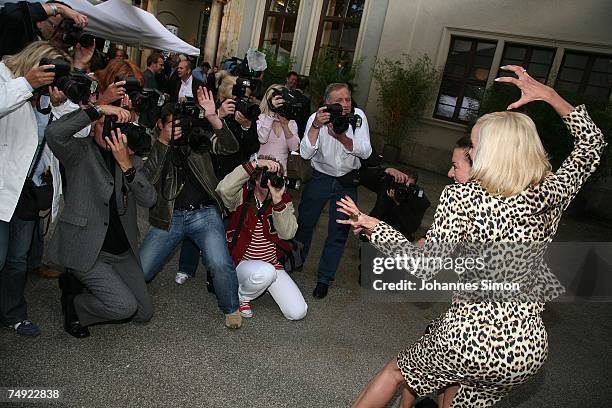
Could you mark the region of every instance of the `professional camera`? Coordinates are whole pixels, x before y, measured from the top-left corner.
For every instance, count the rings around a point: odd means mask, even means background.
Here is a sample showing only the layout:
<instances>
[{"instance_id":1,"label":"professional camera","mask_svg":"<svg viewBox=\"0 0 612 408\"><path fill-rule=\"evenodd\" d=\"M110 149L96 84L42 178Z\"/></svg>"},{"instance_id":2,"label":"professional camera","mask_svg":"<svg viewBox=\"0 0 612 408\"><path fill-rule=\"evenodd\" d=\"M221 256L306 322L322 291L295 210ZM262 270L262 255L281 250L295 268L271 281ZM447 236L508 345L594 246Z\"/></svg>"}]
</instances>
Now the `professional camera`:
<instances>
[{"instance_id":1,"label":"professional camera","mask_svg":"<svg viewBox=\"0 0 612 408\"><path fill-rule=\"evenodd\" d=\"M251 121L256 120L261 113L259 105L249 102L248 96L246 95L248 88L252 91L255 89L251 79L238 77L232 89L232 94L235 101L235 110L240 112L246 118Z\"/></svg>"},{"instance_id":2,"label":"professional camera","mask_svg":"<svg viewBox=\"0 0 612 408\"><path fill-rule=\"evenodd\" d=\"M54 81L51 85L57 88L65 94L68 99L75 103L88 103L91 93L95 91L98 83L94 81L85 74L81 73L71 73L71 67L70 63L62 59L57 59L41 58L39 65L55 65L55 67L46 71L55 73ZM37 89L37 92L42 95L48 95L48 85Z\"/></svg>"},{"instance_id":3,"label":"professional camera","mask_svg":"<svg viewBox=\"0 0 612 408\"><path fill-rule=\"evenodd\" d=\"M210 151L211 147L211 142L206 134L206 130L213 130L209 123L205 118L205 111L198 106L193 98L186 98L184 102L179 102L174 105L173 116L173 126L172 135L174 135L174 122L178 120L181 131L181 138L177 139L172 138L170 141L171 146L176 147L184 147L188 146L191 150L200 153Z\"/></svg>"},{"instance_id":4,"label":"professional camera","mask_svg":"<svg viewBox=\"0 0 612 408\"><path fill-rule=\"evenodd\" d=\"M296 91L292 91L284 87L280 90L276 89L273 90L271 97L268 101L268 105L272 111L284 117L289 120L297 120L304 110L304 102L302 97ZM272 98L279 95L280 95L285 102L277 108L272 105Z\"/></svg>"},{"instance_id":5,"label":"professional camera","mask_svg":"<svg viewBox=\"0 0 612 408\"><path fill-rule=\"evenodd\" d=\"M66 44L70 46L75 46L78 42L82 47L87 48L91 47L94 43L95 38L92 34L84 33L82 28L79 28L72 19L63 19L63 34L62 41Z\"/></svg>"},{"instance_id":6,"label":"professional camera","mask_svg":"<svg viewBox=\"0 0 612 408\"><path fill-rule=\"evenodd\" d=\"M414 198L423 198L424 194L424 190L416 184L411 184L407 186L405 184L396 182L394 178L390 174L385 174L384 179L385 190L394 190L395 194L395 199L399 202L404 202L409 199Z\"/></svg>"},{"instance_id":7,"label":"professional camera","mask_svg":"<svg viewBox=\"0 0 612 408\"><path fill-rule=\"evenodd\" d=\"M268 180L274 188L282 188L284 184L287 189L299 190L301 183L300 179L295 179L281 176L277 173L268 172L267 170L264 170L261 177L260 182L260 186L263 188L268 188Z\"/></svg>"},{"instance_id":8,"label":"professional camera","mask_svg":"<svg viewBox=\"0 0 612 408\"><path fill-rule=\"evenodd\" d=\"M151 128L155 126L155 124L161 113L161 108L165 102L165 96L159 90L148 88L143 88L135 77L121 76L117 76L114 82L125 81L125 85L126 93L129 97L135 111L140 113L139 120L139 124L147 128Z\"/></svg>"},{"instance_id":9,"label":"professional camera","mask_svg":"<svg viewBox=\"0 0 612 408\"><path fill-rule=\"evenodd\" d=\"M347 114L343 114L343 109L341 104L337 103L333 104L326 104L325 107L326 111L330 113L330 121L327 123L332 123L334 132L337 134L341 134L347 131L350 125L353 129L360 127L362 122L362 118L358 115L354 114L354 110Z\"/></svg>"},{"instance_id":10,"label":"professional camera","mask_svg":"<svg viewBox=\"0 0 612 408\"><path fill-rule=\"evenodd\" d=\"M136 123L117 123L117 116L113 115L109 115L105 117L103 131L103 136L111 138L111 130L118 129L126 135L129 148L133 151L135 155L145 157L149 154L151 147L151 138L144 127Z\"/></svg>"}]
</instances>

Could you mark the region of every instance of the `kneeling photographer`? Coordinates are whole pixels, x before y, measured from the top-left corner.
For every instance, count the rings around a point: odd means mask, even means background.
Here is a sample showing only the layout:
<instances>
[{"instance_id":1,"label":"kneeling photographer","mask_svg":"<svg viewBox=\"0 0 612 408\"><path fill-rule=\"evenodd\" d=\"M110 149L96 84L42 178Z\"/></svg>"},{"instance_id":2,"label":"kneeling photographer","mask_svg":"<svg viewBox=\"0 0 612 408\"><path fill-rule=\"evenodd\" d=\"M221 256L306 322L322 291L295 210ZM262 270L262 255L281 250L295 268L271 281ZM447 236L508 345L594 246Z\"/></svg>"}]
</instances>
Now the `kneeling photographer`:
<instances>
[{"instance_id":1,"label":"kneeling photographer","mask_svg":"<svg viewBox=\"0 0 612 408\"><path fill-rule=\"evenodd\" d=\"M384 221L403 234L408 240L413 241L415 233L420 226L425 213L430 203L423 190L418 184L418 173L409 171L403 171L393 168L366 168L360 172L361 184L372 191L377 193L376 203L370 213L371 216Z\"/></svg>"},{"instance_id":2,"label":"kneeling photographer","mask_svg":"<svg viewBox=\"0 0 612 408\"><path fill-rule=\"evenodd\" d=\"M192 100L164 105L158 126L159 137L152 147L145 169L158 194L157 204L149 212L150 228L143 241L140 253L146 281L151 281L163 266L167 258L185 238L191 239L201 251L204 265L211 271L220 309L225 315L225 326L233 329L240 328L242 321L238 309L238 285L235 268L228 251L222 217L223 203L215 191L218 182L213 169L210 154L228 154L236 152L239 147L237 140L224 122L218 117L212 93L202 86L197 91L197 103Z\"/></svg>"},{"instance_id":3,"label":"kneeling photographer","mask_svg":"<svg viewBox=\"0 0 612 408\"><path fill-rule=\"evenodd\" d=\"M242 317L250 318L254 315L250 302L260 296L267 290L280 308L284 316L290 320L300 320L306 315L307 305L298 287L285 270L280 260L291 250L291 244L287 241L293 238L297 229L297 223L291 197L286 191L287 178L281 176L284 172L281 164L270 156L261 156L256 160L239 166L220 182L216 190L231 213L227 229L227 239L238 277L239 287L240 313Z\"/></svg>"}]
</instances>

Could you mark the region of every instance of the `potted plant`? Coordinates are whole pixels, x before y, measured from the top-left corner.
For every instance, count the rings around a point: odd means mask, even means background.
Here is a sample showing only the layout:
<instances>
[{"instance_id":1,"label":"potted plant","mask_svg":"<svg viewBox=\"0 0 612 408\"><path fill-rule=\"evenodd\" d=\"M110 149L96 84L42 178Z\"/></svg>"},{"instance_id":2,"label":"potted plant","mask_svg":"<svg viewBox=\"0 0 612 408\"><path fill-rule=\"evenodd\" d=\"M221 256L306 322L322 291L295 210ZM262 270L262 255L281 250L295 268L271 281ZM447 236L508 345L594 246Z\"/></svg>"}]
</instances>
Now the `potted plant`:
<instances>
[{"instance_id":1,"label":"potted plant","mask_svg":"<svg viewBox=\"0 0 612 408\"><path fill-rule=\"evenodd\" d=\"M428 106L432 95L436 91L439 81L440 73L426 54L415 60L403 53L401 60L393 60L386 58L377 61L373 75L378 85L378 101L382 111L377 117L377 122L382 125L383 134L385 145L383 149L383 157L385 161L392 162L397 161L401 152L401 148L420 124L420 120Z\"/></svg>"}]
</instances>

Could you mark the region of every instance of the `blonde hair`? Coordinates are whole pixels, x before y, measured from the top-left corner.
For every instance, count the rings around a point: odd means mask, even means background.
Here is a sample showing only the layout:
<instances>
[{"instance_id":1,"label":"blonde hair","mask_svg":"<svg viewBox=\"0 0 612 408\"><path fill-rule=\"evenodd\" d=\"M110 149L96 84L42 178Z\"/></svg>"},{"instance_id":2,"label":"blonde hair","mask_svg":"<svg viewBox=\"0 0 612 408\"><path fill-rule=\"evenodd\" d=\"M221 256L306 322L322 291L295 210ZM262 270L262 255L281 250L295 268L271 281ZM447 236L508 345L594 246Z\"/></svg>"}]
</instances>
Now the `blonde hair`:
<instances>
[{"instance_id":1,"label":"blonde hair","mask_svg":"<svg viewBox=\"0 0 612 408\"><path fill-rule=\"evenodd\" d=\"M36 41L31 43L18 53L13 55L6 56L1 60L11 72L15 78L24 76L33 68L37 66L42 58L59 59L65 60L71 63L72 61L69 55L53 46L47 41Z\"/></svg>"},{"instance_id":2,"label":"blonde hair","mask_svg":"<svg viewBox=\"0 0 612 408\"><path fill-rule=\"evenodd\" d=\"M237 77L230 74L226 71L223 70L216 73L215 75L215 79L218 85L217 95L220 100L230 99L233 97L232 93L233 87L236 83Z\"/></svg>"},{"instance_id":3,"label":"blonde hair","mask_svg":"<svg viewBox=\"0 0 612 408\"><path fill-rule=\"evenodd\" d=\"M272 115L273 113L269 105L268 101L272 96L272 92L273 94L274 90L278 90L278 91L282 90L284 86L279 84L272 84L266 91L260 103L260 109L262 114L268 115Z\"/></svg>"},{"instance_id":4,"label":"blonde hair","mask_svg":"<svg viewBox=\"0 0 612 408\"><path fill-rule=\"evenodd\" d=\"M471 173L472 178L479 181L486 190L493 195L510 196L518 194L530 186L540 183L551 170L551 165L540 139L533 121L526 115L514 112L496 112L485 115L478 119L474 127L478 130L478 146L474 160Z\"/></svg>"}]
</instances>

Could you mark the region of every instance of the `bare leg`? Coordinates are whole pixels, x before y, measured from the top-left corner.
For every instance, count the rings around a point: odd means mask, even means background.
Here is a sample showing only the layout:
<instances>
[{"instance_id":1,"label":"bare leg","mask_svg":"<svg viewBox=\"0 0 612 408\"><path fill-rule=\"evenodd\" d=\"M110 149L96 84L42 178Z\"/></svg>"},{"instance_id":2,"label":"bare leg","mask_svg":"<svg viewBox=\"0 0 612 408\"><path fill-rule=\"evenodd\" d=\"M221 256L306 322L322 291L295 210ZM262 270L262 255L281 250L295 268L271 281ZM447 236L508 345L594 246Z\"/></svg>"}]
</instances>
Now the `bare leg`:
<instances>
[{"instance_id":1,"label":"bare leg","mask_svg":"<svg viewBox=\"0 0 612 408\"><path fill-rule=\"evenodd\" d=\"M444 408L448 408L450 407L453 400L458 391L459 391L460 385L454 385L445 389L443 395L443 405L439 405L439 407Z\"/></svg>"},{"instance_id":2,"label":"bare leg","mask_svg":"<svg viewBox=\"0 0 612 408\"><path fill-rule=\"evenodd\" d=\"M401 390L401 396L399 408L411 408L416 400L416 396L408 386L404 383Z\"/></svg>"},{"instance_id":3,"label":"bare leg","mask_svg":"<svg viewBox=\"0 0 612 408\"><path fill-rule=\"evenodd\" d=\"M393 358L382 370L378 372L374 378L369 382L353 404L353 408L366 408L385 407L388 402L393 398L397 389L400 384L405 384L405 381L397 365L397 359ZM403 407L411 407L412 403L409 405L401 405ZM411 396L413 403L414 401L414 396ZM410 401L406 399L406 404L408 404ZM404 397L404 391L401 396Z\"/></svg>"}]
</instances>

